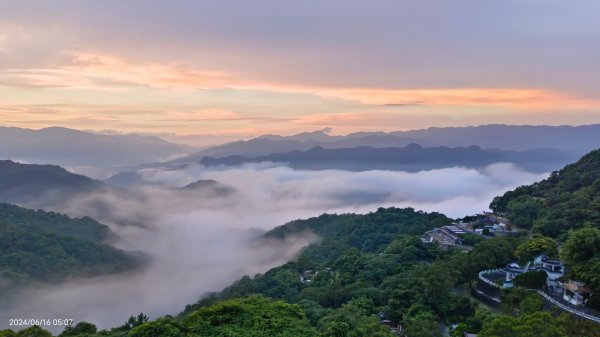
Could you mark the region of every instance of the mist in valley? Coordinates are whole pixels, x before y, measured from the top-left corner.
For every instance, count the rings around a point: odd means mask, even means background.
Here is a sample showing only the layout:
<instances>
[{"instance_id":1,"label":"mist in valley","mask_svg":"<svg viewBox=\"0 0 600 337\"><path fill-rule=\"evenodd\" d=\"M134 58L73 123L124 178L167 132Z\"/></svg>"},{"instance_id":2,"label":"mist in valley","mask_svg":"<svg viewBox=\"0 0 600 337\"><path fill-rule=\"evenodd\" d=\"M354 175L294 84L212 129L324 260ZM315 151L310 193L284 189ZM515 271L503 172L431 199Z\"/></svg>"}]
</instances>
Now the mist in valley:
<instances>
[{"instance_id":1,"label":"mist in valley","mask_svg":"<svg viewBox=\"0 0 600 337\"><path fill-rule=\"evenodd\" d=\"M8 322L8 318L69 318L93 322L103 329L123 324L130 315L143 312L152 318L162 315L179 313L188 304L195 302L206 293L220 290L246 274L252 276L291 260L307 245L319 239L309 233L289 239L285 242L260 241L261 233L292 220L316 216L322 213L364 213L388 206L409 207L426 211L437 211L454 218L486 210L493 197L517 186L540 180L548 175L530 173L510 164L496 164L480 169L451 168L411 173L395 171L375 171L353 172L333 170L301 171L270 163L261 163L234 168L206 167L195 165L174 169L149 169L138 172L143 183L122 194L112 189L81 195L53 208L73 216L90 216L110 226L115 235L111 244L126 250L145 252L150 258L148 265L130 273L86 279L73 279L58 285L26 290L14 296L14 301L0 309L0 322ZM202 184L189 189L189 184L200 180L215 180L210 184Z\"/></svg>"}]
</instances>

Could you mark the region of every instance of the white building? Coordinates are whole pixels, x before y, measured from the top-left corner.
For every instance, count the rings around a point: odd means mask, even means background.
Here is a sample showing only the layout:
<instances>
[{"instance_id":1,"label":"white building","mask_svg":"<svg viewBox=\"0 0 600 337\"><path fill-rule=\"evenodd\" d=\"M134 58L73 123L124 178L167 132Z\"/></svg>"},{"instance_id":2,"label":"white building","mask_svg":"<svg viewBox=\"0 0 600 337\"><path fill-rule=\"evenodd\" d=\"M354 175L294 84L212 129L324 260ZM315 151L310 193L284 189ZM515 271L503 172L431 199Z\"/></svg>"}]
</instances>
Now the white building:
<instances>
[{"instance_id":1,"label":"white building","mask_svg":"<svg viewBox=\"0 0 600 337\"><path fill-rule=\"evenodd\" d=\"M563 291L563 300L564 300L574 305L584 305L590 292L589 288L586 288L584 283L577 281L570 280L566 283L559 283L562 287Z\"/></svg>"}]
</instances>

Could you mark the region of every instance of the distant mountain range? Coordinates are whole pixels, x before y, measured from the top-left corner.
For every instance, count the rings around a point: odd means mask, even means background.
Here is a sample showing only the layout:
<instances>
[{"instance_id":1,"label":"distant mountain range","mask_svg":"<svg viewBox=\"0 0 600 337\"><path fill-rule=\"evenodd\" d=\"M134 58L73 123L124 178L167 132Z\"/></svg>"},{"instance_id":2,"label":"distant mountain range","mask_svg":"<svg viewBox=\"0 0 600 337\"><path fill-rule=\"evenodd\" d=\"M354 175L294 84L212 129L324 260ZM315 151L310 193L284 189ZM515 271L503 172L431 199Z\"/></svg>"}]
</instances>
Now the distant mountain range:
<instances>
[{"instance_id":1,"label":"distant mountain range","mask_svg":"<svg viewBox=\"0 0 600 337\"><path fill-rule=\"evenodd\" d=\"M157 137L133 135L105 135L59 127L53 127L37 130L7 127L0 127L0 159L12 159L24 162L28 162L59 165L68 167L91 166L108 167L112 166L135 165L144 163L168 160L195 151L193 147L167 142Z\"/></svg>"},{"instance_id":2,"label":"distant mountain range","mask_svg":"<svg viewBox=\"0 0 600 337\"><path fill-rule=\"evenodd\" d=\"M600 124L578 126L539 126L491 125L460 127L431 128L419 130L389 133L395 136L416 138L430 141L438 145L453 146L462 146L477 145L483 148L495 148L507 150L524 150L538 148L552 148L570 152L576 152L581 156L592 150L600 148Z\"/></svg>"},{"instance_id":3,"label":"distant mountain range","mask_svg":"<svg viewBox=\"0 0 600 337\"><path fill-rule=\"evenodd\" d=\"M325 149L321 147L315 147L306 151L294 151L254 157L237 156L237 155L218 158L210 157L205 157L199 161L203 166L235 166L248 163L271 162L282 163L296 169L318 170L327 169L338 169L354 171L361 171L377 169L386 170L399 170L412 172L416 171L459 166L477 168L500 162L513 163L528 170L541 172L552 170L576 159L576 155L553 149L536 149L524 151L486 150L476 146L450 148L446 147L434 147L426 148L416 144L411 144L405 147L384 148L362 147L335 149Z\"/></svg>"},{"instance_id":4,"label":"distant mountain range","mask_svg":"<svg viewBox=\"0 0 600 337\"><path fill-rule=\"evenodd\" d=\"M288 162L292 167L313 169L324 168L340 168L354 170L377 168L405 170L414 170L455 165L473 167L495 160L513 162L527 168L537 170L554 170L592 150L600 147L600 124L580 126L534 126L490 125L466 127L429 128L421 130L389 132L360 132L342 136L330 135L323 131L306 132L290 136L266 135L243 141L236 141L194 152L194 148L167 142L157 137L132 135L98 134L57 127L35 130L0 127L0 159L14 159L24 162L57 164L94 177L106 177L107 173L133 172L143 168L175 167L179 165L201 162L207 165L235 165L245 162L269 161ZM439 160L411 159L409 155L418 155L407 150L392 150L405 148L411 144L417 144L424 148L438 149L427 151L428 155L449 156ZM444 154L451 149L463 147L469 149L473 144L479 149L463 150L472 153L460 155L457 149L454 154ZM402 160L393 162L385 157L391 155L397 159L398 153L402 153ZM320 158L321 154L336 158ZM373 161L369 159L372 154L377 158ZM318 149L337 151L323 152ZM354 158L343 158L359 154Z\"/></svg>"},{"instance_id":5,"label":"distant mountain range","mask_svg":"<svg viewBox=\"0 0 600 337\"><path fill-rule=\"evenodd\" d=\"M341 136L332 136L322 131L308 132L290 136L264 135L250 140L233 142L209 148L172 161L170 164L176 164L196 162L205 157L223 157L237 155L247 157L265 156L276 153L283 153L296 150L303 151L309 150L317 146L326 149L334 149L360 147L386 148L397 147L403 147L413 143L426 147L467 147L473 145L486 149L495 149L513 151L521 151L541 148L558 150L572 154L575 158L600 147L600 124L580 126L534 126L490 125L466 127L456 127L434 128L410 131L400 131L387 133L381 132L362 132Z\"/></svg>"}]
</instances>

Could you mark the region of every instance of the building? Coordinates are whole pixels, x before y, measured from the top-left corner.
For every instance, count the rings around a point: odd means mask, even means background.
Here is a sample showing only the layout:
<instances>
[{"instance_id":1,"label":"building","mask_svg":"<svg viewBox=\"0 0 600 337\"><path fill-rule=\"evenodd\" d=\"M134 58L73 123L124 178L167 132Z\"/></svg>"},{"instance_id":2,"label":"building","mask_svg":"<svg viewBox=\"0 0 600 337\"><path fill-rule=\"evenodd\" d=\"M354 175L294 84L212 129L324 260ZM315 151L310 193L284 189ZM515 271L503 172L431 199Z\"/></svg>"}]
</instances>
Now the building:
<instances>
[{"instance_id":1,"label":"building","mask_svg":"<svg viewBox=\"0 0 600 337\"><path fill-rule=\"evenodd\" d=\"M531 271L541 270L547 273L546 285L549 290L555 293L560 293L563 291L559 281L565 274L565 268L563 264L560 260L552 259L548 258L545 254L541 254L522 267L516 261L509 264L504 268L505 276L503 287L508 288L513 286L512 282L515 277L524 273Z\"/></svg>"},{"instance_id":2,"label":"building","mask_svg":"<svg viewBox=\"0 0 600 337\"><path fill-rule=\"evenodd\" d=\"M518 263L514 262L508 264L503 270L505 274L505 279L503 285L504 288L509 288L513 287L513 283L512 282L514 278L521 274L525 273L529 266L529 264L524 267L521 267Z\"/></svg>"},{"instance_id":3,"label":"building","mask_svg":"<svg viewBox=\"0 0 600 337\"><path fill-rule=\"evenodd\" d=\"M532 263L528 271L541 270L545 271L547 275L547 286L548 290L558 293L563 292L562 286L560 285L558 280L564 276L565 272L565 268L563 264L560 260L548 258L546 255L542 254L535 258Z\"/></svg>"},{"instance_id":4,"label":"building","mask_svg":"<svg viewBox=\"0 0 600 337\"><path fill-rule=\"evenodd\" d=\"M585 304L591 293L590 289L582 282L571 280L567 282L562 281L565 274L565 266L560 260L548 258L545 254L541 254L525 265L521 266L515 262L510 263L502 269L504 276L503 288L508 288L513 287L513 281L515 277L529 271L543 271L547 273L546 286L546 292L552 293L556 296L562 296L563 300L573 305L579 306Z\"/></svg>"},{"instance_id":5,"label":"building","mask_svg":"<svg viewBox=\"0 0 600 337\"><path fill-rule=\"evenodd\" d=\"M461 236L467 233L465 230L458 227L454 225L449 225L447 226L439 227L425 233L422 239L423 242L428 243L438 243L442 247L446 248L450 246L459 246L463 244L463 242L460 236Z\"/></svg>"},{"instance_id":6,"label":"building","mask_svg":"<svg viewBox=\"0 0 600 337\"><path fill-rule=\"evenodd\" d=\"M511 224L507 219L500 217L493 213L489 212L483 212L478 214L480 218L477 221L478 224L484 228L480 230L476 230L477 234L481 234L482 230L485 229L489 230L490 232L503 233L509 232L511 228Z\"/></svg>"},{"instance_id":7,"label":"building","mask_svg":"<svg viewBox=\"0 0 600 337\"><path fill-rule=\"evenodd\" d=\"M563 290L563 299L573 305L579 306L580 305L584 305L589 297L590 293L590 289L586 287L584 283L577 281L570 280L565 283L559 283Z\"/></svg>"},{"instance_id":8,"label":"building","mask_svg":"<svg viewBox=\"0 0 600 337\"><path fill-rule=\"evenodd\" d=\"M527 272L534 271L544 271L547 277L545 286L537 292L549 301L564 310L575 314L581 317L592 320L596 322L600 322L600 318L577 310L568 306L584 306L592 294L591 290L582 282L573 280L566 282L562 281L566 272L565 267L560 260L548 258L545 254L541 254L523 266L516 262L512 262L503 268L484 270L479 272L477 283L477 287L471 291L474 296L490 305L494 306L501 302L501 288L508 288L513 287L513 280L518 276Z\"/></svg>"}]
</instances>

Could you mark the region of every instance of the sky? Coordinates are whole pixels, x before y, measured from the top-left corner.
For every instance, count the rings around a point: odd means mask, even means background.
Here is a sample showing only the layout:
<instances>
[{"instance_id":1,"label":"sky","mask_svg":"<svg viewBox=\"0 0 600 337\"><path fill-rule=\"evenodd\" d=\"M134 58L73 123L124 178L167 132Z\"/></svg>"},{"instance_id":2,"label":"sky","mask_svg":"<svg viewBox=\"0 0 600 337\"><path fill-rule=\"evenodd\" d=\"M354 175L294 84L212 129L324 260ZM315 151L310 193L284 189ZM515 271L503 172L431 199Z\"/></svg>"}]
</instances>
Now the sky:
<instances>
[{"instance_id":1,"label":"sky","mask_svg":"<svg viewBox=\"0 0 600 337\"><path fill-rule=\"evenodd\" d=\"M376 130L389 131L441 126L479 125L488 123L569 125L600 123L600 2L593 0L564 1L546 0L456 0L452 1L354 0L330 0L280 1L276 0L168 1L141 0L71 1L0 0L0 125L33 128L60 126L86 130L165 134L184 138L195 135L218 139L240 139L268 133L283 135L331 127L335 134Z\"/></svg>"}]
</instances>

